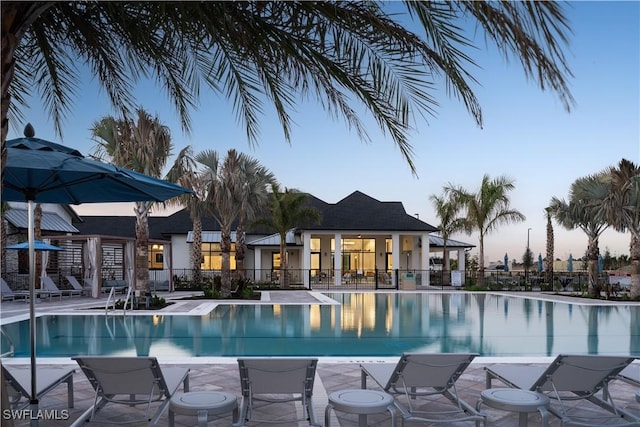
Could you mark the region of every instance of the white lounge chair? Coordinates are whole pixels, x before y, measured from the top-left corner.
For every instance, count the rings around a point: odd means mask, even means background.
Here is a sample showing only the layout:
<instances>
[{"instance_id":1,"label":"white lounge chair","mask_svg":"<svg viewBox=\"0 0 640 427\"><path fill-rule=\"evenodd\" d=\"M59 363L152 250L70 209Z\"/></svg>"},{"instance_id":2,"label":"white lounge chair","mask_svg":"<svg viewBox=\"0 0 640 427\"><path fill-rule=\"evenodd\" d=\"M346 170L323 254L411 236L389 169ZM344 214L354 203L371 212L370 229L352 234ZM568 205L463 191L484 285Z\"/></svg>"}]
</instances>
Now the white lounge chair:
<instances>
[{"instance_id":1,"label":"white lounge chair","mask_svg":"<svg viewBox=\"0 0 640 427\"><path fill-rule=\"evenodd\" d=\"M95 391L94 404L74 422L74 426L82 425L88 421L96 420L96 414L109 403L120 404L132 406L147 405L143 418L119 423L148 422L150 426L156 426L160 418L166 410L172 396L182 384L185 392L189 392L189 369L178 367L160 367L155 357L121 357L99 356L78 356L72 357L79 365ZM155 413L151 413L152 403L159 403ZM120 424L112 419L106 419L107 424Z\"/></svg>"},{"instance_id":2,"label":"white lounge chair","mask_svg":"<svg viewBox=\"0 0 640 427\"><path fill-rule=\"evenodd\" d=\"M466 421L476 421L477 426L481 421L486 426L486 417L472 406L460 398L456 390L456 382L477 354L455 353L405 353L395 365L387 364L361 364L361 388L367 388L367 378L369 377L386 392L394 396L396 406L402 415L404 421L432 423L450 423ZM428 399L417 398L439 395L446 397L452 404L452 408L429 409L433 402Z\"/></svg>"},{"instance_id":3,"label":"white lounge chair","mask_svg":"<svg viewBox=\"0 0 640 427\"><path fill-rule=\"evenodd\" d=\"M548 367L513 365L508 364L486 367L486 387L491 388L492 379L497 379L510 387L543 393L549 397L552 402L549 412L561 419L562 425L603 426L607 418L606 425L631 426L640 426L640 418L616 406L608 388L608 383L636 358L627 356L579 355L558 355ZM573 410L566 403L577 400L588 401L611 413L601 416L591 411L586 416L584 408ZM620 424L609 424L616 419L620 420ZM602 398L595 395L602 390Z\"/></svg>"},{"instance_id":4,"label":"white lounge chair","mask_svg":"<svg viewBox=\"0 0 640 427\"><path fill-rule=\"evenodd\" d=\"M315 415L312 403L313 386L317 364L317 359L296 358L239 358L238 362L242 395L242 401L239 419L239 425L243 425L247 421L255 421L280 424L298 421L308 421L310 425L321 426ZM256 401L275 403L298 401L302 402L303 413L301 418L296 420L285 420L279 419L267 420L254 417L254 405Z\"/></svg>"},{"instance_id":5,"label":"white lounge chair","mask_svg":"<svg viewBox=\"0 0 640 427\"><path fill-rule=\"evenodd\" d=\"M82 293L81 291L64 289L64 290L59 289L50 277L46 276L42 276L41 279L44 290L45 290L51 293L51 295L57 295L61 298L65 295L71 297L75 295L81 295Z\"/></svg>"},{"instance_id":6,"label":"white lounge chair","mask_svg":"<svg viewBox=\"0 0 640 427\"><path fill-rule=\"evenodd\" d=\"M68 283L72 286L73 290L80 293L80 295L85 295L90 296L91 294L91 288L89 287L83 287L74 276L71 275L65 276L65 277Z\"/></svg>"},{"instance_id":7,"label":"white lounge chair","mask_svg":"<svg viewBox=\"0 0 640 427\"><path fill-rule=\"evenodd\" d=\"M24 409L29 405L31 394L31 370L12 367L3 364L2 367L4 377L8 387L9 401L13 409ZM38 367L36 378L36 396L39 400L46 394L63 383L67 384L68 405L69 409L74 407L73 381L74 368L48 368Z\"/></svg>"}]
</instances>

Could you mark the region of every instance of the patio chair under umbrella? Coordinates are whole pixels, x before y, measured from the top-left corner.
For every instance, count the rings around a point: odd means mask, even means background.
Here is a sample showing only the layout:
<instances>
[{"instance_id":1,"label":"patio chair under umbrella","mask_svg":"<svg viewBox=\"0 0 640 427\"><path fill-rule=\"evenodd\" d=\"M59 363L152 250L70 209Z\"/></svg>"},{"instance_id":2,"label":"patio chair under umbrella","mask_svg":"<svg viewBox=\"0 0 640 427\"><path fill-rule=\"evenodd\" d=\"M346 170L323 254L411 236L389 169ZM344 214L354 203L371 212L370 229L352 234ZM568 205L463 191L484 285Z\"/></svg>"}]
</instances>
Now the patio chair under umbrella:
<instances>
[{"instance_id":1,"label":"patio chair under umbrella","mask_svg":"<svg viewBox=\"0 0 640 427\"><path fill-rule=\"evenodd\" d=\"M30 123L25 128L25 137L6 141L7 160L4 169L2 185L2 200L9 201L28 202L29 273L30 307L31 387L31 410L37 413L36 382L35 313L34 309L35 279L34 203L74 204L89 203L149 201L164 201L190 191L182 187L123 168L86 158L78 150L34 137L35 133ZM37 419L33 419L31 425L37 425Z\"/></svg>"}]
</instances>

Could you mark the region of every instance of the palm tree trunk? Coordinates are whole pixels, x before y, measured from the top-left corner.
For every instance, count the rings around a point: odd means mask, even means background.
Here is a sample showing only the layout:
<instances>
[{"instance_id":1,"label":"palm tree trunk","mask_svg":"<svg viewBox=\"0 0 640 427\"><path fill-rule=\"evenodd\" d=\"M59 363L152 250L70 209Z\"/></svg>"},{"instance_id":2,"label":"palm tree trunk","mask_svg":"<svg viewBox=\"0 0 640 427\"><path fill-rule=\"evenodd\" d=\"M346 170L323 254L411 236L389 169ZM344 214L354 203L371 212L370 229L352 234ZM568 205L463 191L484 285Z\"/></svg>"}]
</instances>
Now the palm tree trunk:
<instances>
[{"instance_id":1,"label":"palm tree trunk","mask_svg":"<svg viewBox=\"0 0 640 427\"><path fill-rule=\"evenodd\" d=\"M443 239L443 263L442 284L445 285L449 285L450 281L450 274L449 263L450 265L449 258L449 254L447 248L447 239Z\"/></svg>"},{"instance_id":2,"label":"palm tree trunk","mask_svg":"<svg viewBox=\"0 0 640 427\"><path fill-rule=\"evenodd\" d=\"M202 261L202 224L201 217L196 215L192 218L193 232L193 243L191 249L191 262L193 274L192 279L194 284L201 284L202 282L201 259Z\"/></svg>"},{"instance_id":3,"label":"palm tree trunk","mask_svg":"<svg viewBox=\"0 0 640 427\"><path fill-rule=\"evenodd\" d=\"M286 262L286 234L280 236L280 267L279 284L282 289L286 285L285 278L287 269Z\"/></svg>"},{"instance_id":4,"label":"palm tree trunk","mask_svg":"<svg viewBox=\"0 0 640 427\"><path fill-rule=\"evenodd\" d=\"M239 222L236 231L236 249L235 253L236 265L236 271L239 278L243 278L246 276L244 266L244 261L246 254L246 246L244 232L244 227L242 223L243 222Z\"/></svg>"},{"instance_id":5,"label":"palm tree trunk","mask_svg":"<svg viewBox=\"0 0 640 427\"><path fill-rule=\"evenodd\" d=\"M221 295L223 298L227 298L231 296L231 285L230 262L231 241L230 228L227 226L221 228L221 254L222 258L221 281Z\"/></svg>"},{"instance_id":6,"label":"palm tree trunk","mask_svg":"<svg viewBox=\"0 0 640 427\"><path fill-rule=\"evenodd\" d=\"M630 295L631 299L640 299L640 236L632 234L630 246L631 268L631 278Z\"/></svg>"},{"instance_id":7,"label":"palm tree trunk","mask_svg":"<svg viewBox=\"0 0 640 427\"><path fill-rule=\"evenodd\" d=\"M591 297L596 298L600 298L600 288L597 281L598 277L598 240L590 238L588 246L588 292Z\"/></svg>"},{"instance_id":8,"label":"palm tree trunk","mask_svg":"<svg viewBox=\"0 0 640 427\"><path fill-rule=\"evenodd\" d=\"M43 214L41 204L37 203L34 208L34 240L42 240L42 231L41 227ZM39 251L35 251L35 265L36 283L40 283L38 279L41 275L42 261L42 255Z\"/></svg>"},{"instance_id":9,"label":"palm tree trunk","mask_svg":"<svg viewBox=\"0 0 640 427\"><path fill-rule=\"evenodd\" d=\"M136 202L134 210L136 217L136 255L135 264L136 268L135 273L135 289L145 293L149 292L149 276L148 267L149 269L148 250L149 233L148 222L148 203L144 202Z\"/></svg>"},{"instance_id":10,"label":"palm tree trunk","mask_svg":"<svg viewBox=\"0 0 640 427\"><path fill-rule=\"evenodd\" d=\"M479 261L478 259L479 266L479 270L477 280L477 285L480 287L484 287L485 280L485 276L484 274L485 270L484 265L484 245L483 236L484 235L480 234L479 239Z\"/></svg>"},{"instance_id":11,"label":"palm tree trunk","mask_svg":"<svg viewBox=\"0 0 640 427\"><path fill-rule=\"evenodd\" d=\"M546 253L545 278L546 283L553 289L553 272L554 250L554 232L552 223L551 219L551 215L550 211L547 211L547 223L546 232L547 236Z\"/></svg>"}]
</instances>

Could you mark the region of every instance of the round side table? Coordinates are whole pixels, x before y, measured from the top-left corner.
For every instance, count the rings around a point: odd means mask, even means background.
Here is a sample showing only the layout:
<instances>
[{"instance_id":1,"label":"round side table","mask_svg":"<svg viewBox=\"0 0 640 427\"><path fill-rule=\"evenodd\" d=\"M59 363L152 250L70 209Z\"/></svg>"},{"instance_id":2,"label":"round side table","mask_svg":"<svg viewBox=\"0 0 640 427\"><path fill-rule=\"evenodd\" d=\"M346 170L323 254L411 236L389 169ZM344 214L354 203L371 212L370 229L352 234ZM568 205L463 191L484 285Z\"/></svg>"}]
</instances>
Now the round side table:
<instances>
[{"instance_id":1,"label":"round side table","mask_svg":"<svg viewBox=\"0 0 640 427\"><path fill-rule=\"evenodd\" d=\"M550 403L549 398L541 393L525 390L509 388L496 388L482 391L475 409L480 409L481 403L496 409L519 413L519 427L526 427L528 422L528 413L537 412L541 413L541 426L548 427L548 410Z\"/></svg>"},{"instance_id":2,"label":"round side table","mask_svg":"<svg viewBox=\"0 0 640 427\"><path fill-rule=\"evenodd\" d=\"M367 415L388 411L391 415L391 426L396 427L396 412L393 398L390 394L380 391L364 389L350 389L348 390L342 390L331 393L328 398L329 402L325 410L325 427L330 427L330 411L332 410L359 415L359 427L367 427Z\"/></svg>"},{"instance_id":3,"label":"round side table","mask_svg":"<svg viewBox=\"0 0 640 427\"><path fill-rule=\"evenodd\" d=\"M232 412L233 416L232 419L234 423L237 422L238 414L238 405L236 396L227 392L211 391L191 391L193 392L176 393L171 399L169 407L169 426L174 427L174 420L175 414L197 416L198 420L198 427L207 427L208 416L217 416Z\"/></svg>"}]
</instances>

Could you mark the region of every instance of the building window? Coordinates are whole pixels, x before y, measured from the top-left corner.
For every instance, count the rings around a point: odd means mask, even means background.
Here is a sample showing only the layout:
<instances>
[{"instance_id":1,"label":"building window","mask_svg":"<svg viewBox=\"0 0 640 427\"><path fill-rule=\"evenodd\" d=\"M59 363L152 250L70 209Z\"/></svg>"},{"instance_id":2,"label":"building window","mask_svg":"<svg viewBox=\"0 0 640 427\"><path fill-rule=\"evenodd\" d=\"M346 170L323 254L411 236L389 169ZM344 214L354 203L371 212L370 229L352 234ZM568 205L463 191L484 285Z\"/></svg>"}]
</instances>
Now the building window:
<instances>
[{"instance_id":1,"label":"building window","mask_svg":"<svg viewBox=\"0 0 640 427\"><path fill-rule=\"evenodd\" d=\"M158 244L153 244L149 246L148 253L149 265L149 269L158 270L164 269L163 255L164 249L164 245Z\"/></svg>"},{"instance_id":2,"label":"building window","mask_svg":"<svg viewBox=\"0 0 640 427\"><path fill-rule=\"evenodd\" d=\"M201 269L206 270L222 270L222 254L219 243L202 243L202 258ZM236 270L235 249L235 244L232 242L230 254L230 270Z\"/></svg>"}]
</instances>

